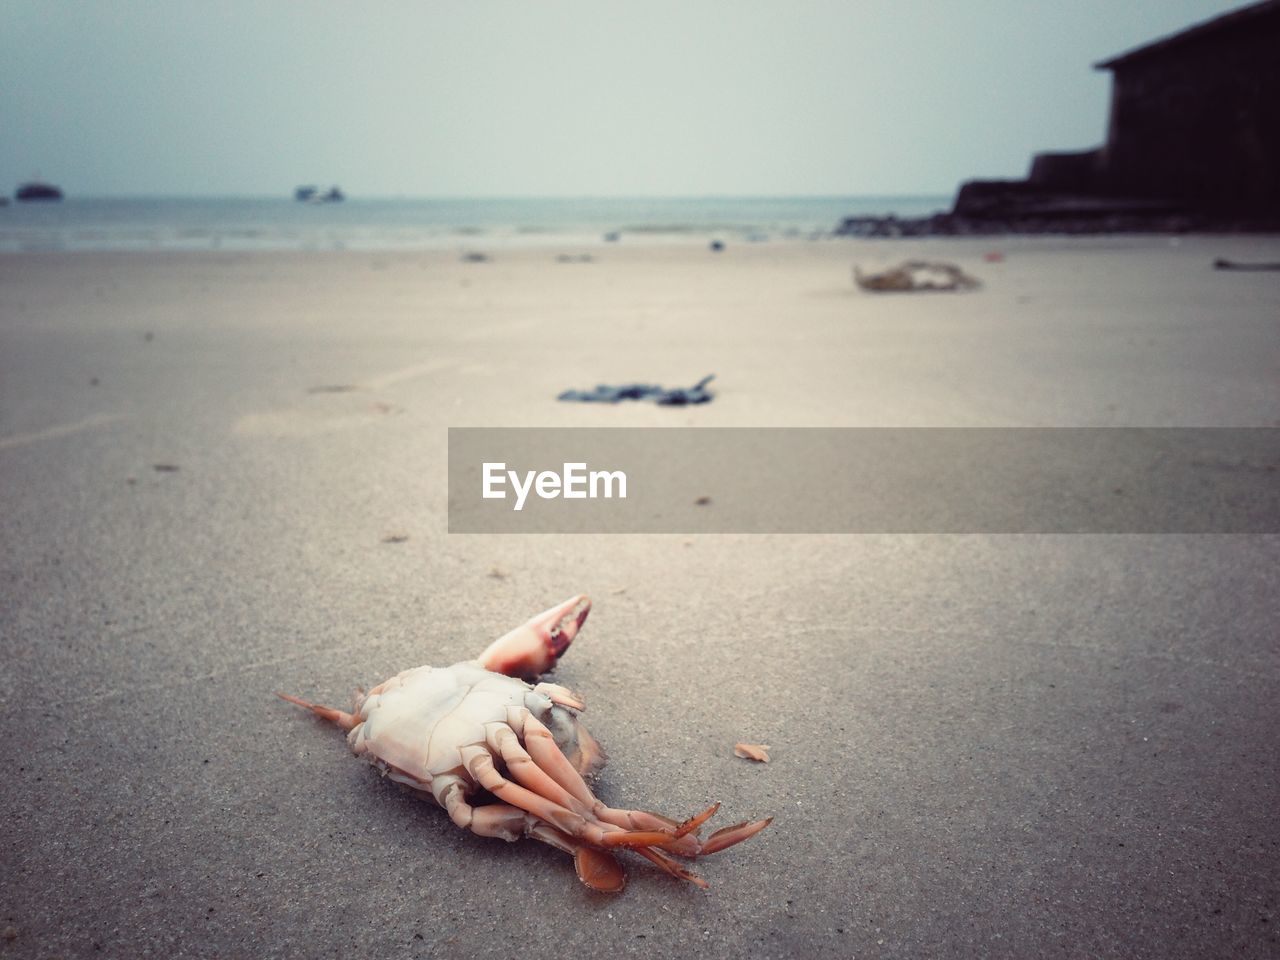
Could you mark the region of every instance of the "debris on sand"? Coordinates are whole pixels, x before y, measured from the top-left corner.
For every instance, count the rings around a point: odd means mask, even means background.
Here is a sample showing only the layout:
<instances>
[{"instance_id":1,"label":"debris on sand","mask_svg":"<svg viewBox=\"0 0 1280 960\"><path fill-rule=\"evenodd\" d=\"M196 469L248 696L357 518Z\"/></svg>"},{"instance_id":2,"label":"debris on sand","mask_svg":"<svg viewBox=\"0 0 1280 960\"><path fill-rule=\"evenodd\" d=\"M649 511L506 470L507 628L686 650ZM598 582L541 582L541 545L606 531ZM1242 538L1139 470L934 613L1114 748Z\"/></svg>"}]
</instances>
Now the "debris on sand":
<instances>
[{"instance_id":1,"label":"debris on sand","mask_svg":"<svg viewBox=\"0 0 1280 960\"><path fill-rule=\"evenodd\" d=\"M869 292L893 292L954 291L978 288L980 284L977 279L963 272L958 266L947 262L914 260L905 262L884 272L866 274L855 264L853 271L855 282L860 289Z\"/></svg>"},{"instance_id":2,"label":"debris on sand","mask_svg":"<svg viewBox=\"0 0 1280 960\"><path fill-rule=\"evenodd\" d=\"M506 571L495 565L491 567L486 575L489 578L499 580L503 580L507 579L509 575Z\"/></svg>"},{"instance_id":3,"label":"debris on sand","mask_svg":"<svg viewBox=\"0 0 1280 960\"><path fill-rule=\"evenodd\" d=\"M307 389L307 394L328 394L345 393L354 391L358 389L356 386L347 384L324 384L311 387Z\"/></svg>"},{"instance_id":4,"label":"debris on sand","mask_svg":"<svg viewBox=\"0 0 1280 960\"><path fill-rule=\"evenodd\" d=\"M1280 271L1280 262L1242 262L1219 258L1214 261L1213 265L1216 270L1262 271Z\"/></svg>"},{"instance_id":5,"label":"debris on sand","mask_svg":"<svg viewBox=\"0 0 1280 960\"><path fill-rule=\"evenodd\" d=\"M462 255L461 260L466 263L484 263L491 262L491 257L485 253L477 252L467 252Z\"/></svg>"},{"instance_id":6,"label":"debris on sand","mask_svg":"<svg viewBox=\"0 0 1280 960\"><path fill-rule=\"evenodd\" d=\"M703 495L698 497L693 501L696 506L706 506L711 504L712 500L710 496Z\"/></svg>"},{"instance_id":7,"label":"debris on sand","mask_svg":"<svg viewBox=\"0 0 1280 960\"><path fill-rule=\"evenodd\" d=\"M381 542L385 544L397 544L405 542L409 540L409 535L402 533L391 533L382 537Z\"/></svg>"},{"instance_id":8,"label":"debris on sand","mask_svg":"<svg viewBox=\"0 0 1280 960\"><path fill-rule=\"evenodd\" d=\"M768 750L770 749L768 745L756 744L739 743L735 745L734 752L737 757L767 764L770 760Z\"/></svg>"},{"instance_id":9,"label":"debris on sand","mask_svg":"<svg viewBox=\"0 0 1280 960\"><path fill-rule=\"evenodd\" d=\"M561 393L557 399L563 401L615 404L623 400L637 400L650 399L659 405L683 406L709 402L715 396L705 387L716 375L712 374L705 377L692 387L667 389L657 385L634 383L617 386L600 384L590 391L568 390Z\"/></svg>"},{"instance_id":10,"label":"debris on sand","mask_svg":"<svg viewBox=\"0 0 1280 960\"><path fill-rule=\"evenodd\" d=\"M173 472L177 472L181 469L178 465L167 463L157 463L153 465L153 469L157 472L169 473Z\"/></svg>"}]
</instances>

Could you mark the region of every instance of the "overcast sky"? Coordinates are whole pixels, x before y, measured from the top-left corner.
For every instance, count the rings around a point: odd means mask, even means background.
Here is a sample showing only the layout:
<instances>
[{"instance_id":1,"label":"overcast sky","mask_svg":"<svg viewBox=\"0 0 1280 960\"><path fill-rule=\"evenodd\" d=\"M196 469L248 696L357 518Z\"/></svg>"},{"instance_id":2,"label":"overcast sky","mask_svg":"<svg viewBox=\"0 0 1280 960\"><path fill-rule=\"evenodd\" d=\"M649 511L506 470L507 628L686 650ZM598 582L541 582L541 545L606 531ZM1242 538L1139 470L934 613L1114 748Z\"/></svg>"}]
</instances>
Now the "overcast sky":
<instances>
[{"instance_id":1,"label":"overcast sky","mask_svg":"<svg viewBox=\"0 0 1280 960\"><path fill-rule=\"evenodd\" d=\"M350 196L561 196L875 194L950 193L963 178L1023 175L1033 151L1095 147L1105 134L1110 75L1091 68L1099 60L1244 4L1237 0L777 0L648 0L644 2L501 0L303 3L278 0L67 0L0 0L0 195L36 173L76 195L282 195L301 182L340 183Z\"/></svg>"}]
</instances>

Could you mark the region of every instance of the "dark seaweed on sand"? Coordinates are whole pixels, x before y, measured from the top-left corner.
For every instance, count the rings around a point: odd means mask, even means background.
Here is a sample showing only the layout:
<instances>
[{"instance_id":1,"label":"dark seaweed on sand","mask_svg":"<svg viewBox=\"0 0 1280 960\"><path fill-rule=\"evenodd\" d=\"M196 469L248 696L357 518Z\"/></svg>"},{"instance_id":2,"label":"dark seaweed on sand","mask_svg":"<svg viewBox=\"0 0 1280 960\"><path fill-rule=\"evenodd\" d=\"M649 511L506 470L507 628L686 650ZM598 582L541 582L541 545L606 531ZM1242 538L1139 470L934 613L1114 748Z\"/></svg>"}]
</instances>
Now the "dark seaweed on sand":
<instances>
[{"instance_id":1,"label":"dark seaweed on sand","mask_svg":"<svg viewBox=\"0 0 1280 960\"><path fill-rule=\"evenodd\" d=\"M636 383L620 385L599 384L592 391L566 390L558 396L558 400L595 403L617 403L623 400L651 400L660 405L682 406L709 402L715 396L706 387L714 377L713 373L705 377L692 387L667 389L657 385Z\"/></svg>"}]
</instances>

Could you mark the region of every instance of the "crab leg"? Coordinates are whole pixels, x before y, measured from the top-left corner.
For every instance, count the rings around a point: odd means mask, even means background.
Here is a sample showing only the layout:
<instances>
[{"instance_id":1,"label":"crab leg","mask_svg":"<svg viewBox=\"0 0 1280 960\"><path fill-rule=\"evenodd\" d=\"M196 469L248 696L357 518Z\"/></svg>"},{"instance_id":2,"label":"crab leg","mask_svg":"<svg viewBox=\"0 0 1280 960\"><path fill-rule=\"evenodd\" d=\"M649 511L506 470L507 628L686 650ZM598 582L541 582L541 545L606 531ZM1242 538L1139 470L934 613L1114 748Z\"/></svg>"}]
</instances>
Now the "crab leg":
<instances>
[{"instance_id":1,"label":"crab leg","mask_svg":"<svg viewBox=\"0 0 1280 960\"><path fill-rule=\"evenodd\" d=\"M536 763L521 744L515 732L505 724L493 724L488 729L488 741L492 749L501 755L509 773L522 785L539 795L581 816L591 816L591 805L583 803L568 791Z\"/></svg>"},{"instance_id":2,"label":"crab leg","mask_svg":"<svg viewBox=\"0 0 1280 960\"><path fill-rule=\"evenodd\" d=\"M579 842L547 824L540 821L526 834L573 856L577 875L585 885L598 892L617 893L625 887L626 875L619 861L610 853Z\"/></svg>"},{"instance_id":3,"label":"crab leg","mask_svg":"<svg viewBox=\"0 0 1280 960\"><path fill-rule=\"evenodd\" d=\"M490 745L499 751L508 770L515 779L535 793L557 802L576 813L590 817L593 811L579 801L541 769L521 745L518 737L510 727L504 724L492 726L489 735ZM581 845L565 837L570 842L576 844L575 863L580 879L594 889L613 889L599 886L603 882L612 882L612 872L600 875L604 867L616 862L609 854ZM668 837L665 843L676 849L671 842L694 830L719 808L717 803L682 825L654 815L651 819L658 832ZM708 886L705 881L652 846L633 848L669 874L704 888ZM636 811L613 811L593 797L595 808L613 813L643 813ZM621 828L632 827L632 834L636 825L628 819L608 821ZM593 858L608 857L604 864L593 864ZM558 833L554 828L547 826L547 830Z\"/></svg>"},{"instance_id":4,"label":"crab leg","mask_svg":"<svg viewBox=\"0 0 1280 960\"><path fill-rule=\"evenodd\" d=\"M599 803L581 775L556 744L550 730L526 708L517 711L512 725L523 738L525 747L537 765L562 787L589 809L593 808Z\"/></svg>"},{"instance_id":5,"label":"crab leg","mask_svg":"<svg viewBox=\"0 0 1280 960\"><path fill-rule=\"evenodd\" d=\"M655 831L627 831L611 824L603 824L577 813L506 778L499 773L488 750L478 746L463 748L461 755L467 770L481 786L492 793L500 800L523 809L568 834L599 847L639 847L665 844L673 839L671 833Z\"/></svg>"},{"instance_id":6,"label":"crab leg","mask_svg":"<svg viewBox=\"0 0 1280 960\"><path fill-rule=\"evenodd\" d=\"M703 889L707 889L709 885L704 879L681 865L662 852L652 847L638 848L635 852L649 860L671 876L690 882Z\"/></svg>"},{"instance_id":7,"label":"crab leg","mask_svg":"<svg viewBox=\"0 0 1280 960\"><path fill-rule=\"evenodd\" d=\"M523 809L501 802L478 806L474 806L467 802L465 780L456 774L447 774L435 778L432 785L432 792L440 805L444 807L455 825L483 836L499 838L511 842L531 833L541 821Z\"/></svg>"},{"instance_id":8,"label":"crab leg","mask_svg":"<svg viewBox=\"0 0 1280 960\"><path fill-rule=\"evenodd\" d=\"M593 848L576 840L521 808L501 802L474 807L465 800L465 781L455 773L435 777L431 791L456 825L482 836L494 837L513 842L523 836L530 836L574 857L576 873L584 884L599 892L620 892L625 884L625 873L615 858L606 851Z\"/></svg>"},{"instance_id":9,"label":"crab leg","mask_svg":"<svg viewBox=\"0 0 1280 960\"><path fill-rule=\"evenodd\" d=\"M284 700L305 708L319 716L349 731L362 722L358 716L332 708L321 706L282 692L277 692L277 696Z\"/></svg>"},{"instance_id":10,"label":"crab leg","mask_svg":"<svg viewBox=\"0 0 1280 960\"><path fill-rule=\"evenodd\" d=\"M525 747L537 766L588 808L596 818L627 830L669 832L668 848L683 855L694 856L713 853L747 839L768 825L768 820L740 824L717 832L704 843L692 836L680 843L672 843L692 833L718 810L718 803L682 824L658 814L643 811L608 807L594 795L581 776L560 750L546 726L524 709L522 727Z\"/></svg>"},{"instance_id":11,"label":"crab leg","mask_svg":"<svg viewBox=\"0 0 1280 960\"><path fill-rule=\"evenodd\" d=\"M559 656L563 654L582 627L590 611L592 601L584 595L578 595L532 618L522 626L511 631L492 643L477 658L485 669L510 676L526 678L535 677L553 668Z\"/></svg>"},{"instance_id":12,"label":"crab leg","mask_svg":"<svg viewBox=\"0 0 1280 960\"><path fill-rule=\"evenodd\" d=\"M748 839L766 828L772 821L772 817L754 821L745 821L735 825L718 830L704 841L700 841L698 855L705 855L715 853Z\"/></svg>"},{"instance_id":13,"label":"crab leg","mask_svg":"<svg viewBox=\"0 0 1280 960\"><path fill-rule=\"evenodd\" d=\"M682 825L670 819L643 811L616 810L607 806L595 796L578 771L562 752L546 726L526 709L518 712L518 726L524 738L524 745L537 766L589 810L596 818L627 830L656 831L669 833L669 841L685 835L675 833ZM692 852L691 845L685 844L680 852Z\"/></svg>"},{"instance_id":14,"label":"crab leg","mask_svg":"<svg viewBox=\"0 0 1280 960\"><path fill-rule=\"evenodd\" d=\"M612 826L624 832L651 834L661 834L664 844L669 844L694 831L719 808L718 802L682 824L654 815L647 815L640 811L616 811L609 808L587 791L591 803L583 803L552 778L527 752L512 729L505 724L494 724L489 729L488 741L491 749L500 754L507 769L516 781L534 793L582 817L600 822L607 827ZM622 816L608 821L600 816L600 811Z\"/></svg>"},{"instance_id":15,"label":"crab leg","mask_svg":"<svg viewBox=\"0 0 1280 960\"><path fill-rule=\"evenodd\" d=\"M466 783L462 777L456 774L444 774L432 778L431 791L438 804L445 809L451 819L457 826L468 830L472 829L475 810L466 800ZM519 834L509 836L492 832L491 836L501 836L505 839L515 840Z\"/></svg>"}]
</instances>

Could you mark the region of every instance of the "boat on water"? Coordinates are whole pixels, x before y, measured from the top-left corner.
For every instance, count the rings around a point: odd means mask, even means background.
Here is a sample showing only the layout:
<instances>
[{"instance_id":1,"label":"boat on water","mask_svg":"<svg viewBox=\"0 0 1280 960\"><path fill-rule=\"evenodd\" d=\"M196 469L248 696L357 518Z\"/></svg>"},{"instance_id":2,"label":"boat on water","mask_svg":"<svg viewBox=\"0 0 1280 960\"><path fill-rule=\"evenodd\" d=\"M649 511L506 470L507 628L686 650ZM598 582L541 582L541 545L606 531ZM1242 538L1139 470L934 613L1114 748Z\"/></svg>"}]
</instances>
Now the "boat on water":
<instances>
[{"instance_id":1,"label":"boat on water","mask_svg":"<svg viewBox=\"0 0 1280 960\"><path fill-rule=\"evenodd\" d=\"M311 185L296 187L294 196L296 201L310 203L326 203L343 201L345 197L340 188L336 185L330 188L327 192L321 193L318 187Z\"/></svg>"},{"instance_id":2,"label":"boat on water","mask_svg":"<svg viewBox=\"0 0 1280 960\"><path fill-rule=\"evenodd\" d=\"M63 199L63 193L59 188L51 184L40 181L30 181L19 186L15 193L16 201L59 201Z\"/></svg>"}]
</instances>

